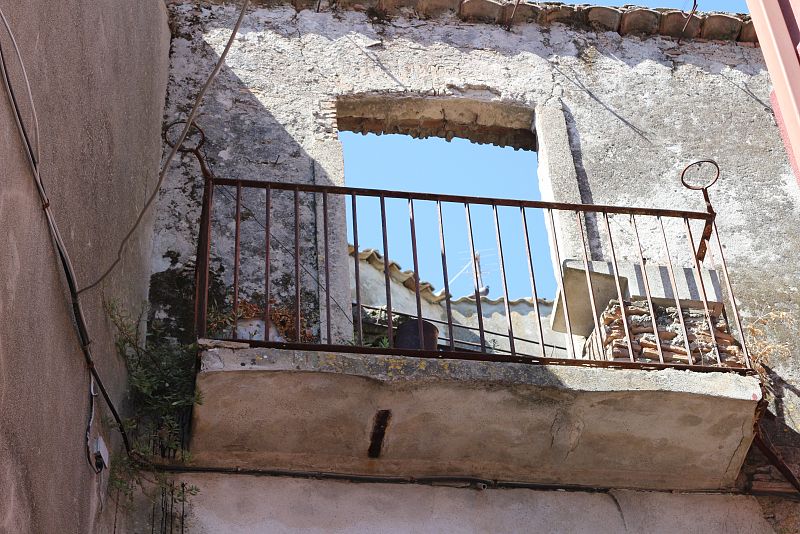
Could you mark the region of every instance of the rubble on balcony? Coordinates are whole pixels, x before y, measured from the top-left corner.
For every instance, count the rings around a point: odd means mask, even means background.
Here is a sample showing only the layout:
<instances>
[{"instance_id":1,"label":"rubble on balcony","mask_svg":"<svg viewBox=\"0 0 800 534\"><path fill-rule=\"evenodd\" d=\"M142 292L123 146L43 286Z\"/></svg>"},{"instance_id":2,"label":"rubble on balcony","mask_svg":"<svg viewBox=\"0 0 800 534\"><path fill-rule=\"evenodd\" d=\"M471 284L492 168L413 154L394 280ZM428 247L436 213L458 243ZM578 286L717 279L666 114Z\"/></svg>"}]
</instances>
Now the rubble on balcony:
<instances>
[{"instance_id":1,"label":"rubble on balcony","mask_svg":"<svg viewBox=\"0 0 800 534\"><path fill-rule=\"evenodd\" d=\"M730 335L727 322L721 315L721 305L710 308L710 320L714 327L713 335L710 330L709 319L703 309L684 307L680 310L682 319L676 306L654 305L656 333L647 301L625 301L625 313L629 322L630 342L629 346L619 301L613 299L600 316L601 332L594 331L587 340L584 347L584 355L592 359L615 361L635 361L647 363L660 361L659 340L664 363L714 365L718 364L728 367L746 367L745 359L739 342ZM716 355L715 344L719 354L719 363ZM633 360L629 350L633 350Z\"/></svg>"}]
</instances>

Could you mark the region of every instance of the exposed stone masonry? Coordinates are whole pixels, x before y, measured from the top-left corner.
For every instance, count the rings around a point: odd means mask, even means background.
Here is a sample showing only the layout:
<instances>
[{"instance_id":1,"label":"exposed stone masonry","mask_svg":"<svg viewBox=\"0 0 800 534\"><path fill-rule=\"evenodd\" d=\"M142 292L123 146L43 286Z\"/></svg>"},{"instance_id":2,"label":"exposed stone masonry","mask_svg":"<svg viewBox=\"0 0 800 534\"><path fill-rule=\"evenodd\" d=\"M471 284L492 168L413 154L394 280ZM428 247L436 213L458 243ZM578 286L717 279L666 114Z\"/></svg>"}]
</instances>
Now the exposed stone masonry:
<instances>
[{"instance_id":1,"label":"exposed stone masonry","mask_svg":"<svg viewBox=\"0 0 800 534\"><path fill-rule=\"evenodd\" d=\"M586 27L600 31L614 31L624 35L659 35L670 37L688 39L727 40L755 43L757 39L753 25L749 17L718 13L694 14L687 25L688 13L671 9L649 9L632 6L619 8L600 6L566 5L555 3L533 3L521 2L514 12L515 2L504 3L493 0L465 0L457 4L457 12L463 19L501 23L535 22L541 24L561 23L576 27Z\"/></svg>"},{"instance_id":2,"label":"exposed stone masonry","mask_svg":"<svg viewBox=\"0 0 800 534\"><path fill-rule=\"evenodd\" d=\"M756 43L758 39L750 15L713 12L709 13L695 13L687 23L689 13L674 9L664 8L652 9L630 5L619 7L562 4L557 2L522 2L491 0L323 0L291 0L291 4L297 9L331 10L346 9L366 12L374 20L381 20L389 16L407 12L425 19L449 13L453 13L467 21L501 24L536 23L542 25L559 23L578 28L616 32L622 35L659 36L683 39L694 39Z\"/></svg>"},{"instance_id":3,"label":"exposed stone masonry","mask_svg":"<svg viewBox=\"0 0 800 534\"><path fill-rule=\"evenodd\" d=\"M641 362L660 362L656 334L660 340L665 363L689 364L683 327L676 307L654 305L656 333L653 329L653 323L647 301L624 302L635 360ZM711 321L715 330L712 337L704 310L690 307L682 307L683 322L687 333L693 364L717 365L714 341L719 352L721 364L728 367L744 367L744 357L740 343L731 336L727 328L727 323L716 307L710 310ZM629 349L619 302L613 299L600 317L602 335L600 340L596 331L587 339L583 353L592 359L602 359L614 361L630 361Z\"/></svg>"},{"instance_id":4,"label":"exposed stone masonry","mask_svg":"<svg viewBox=\"0 0 800 534\"><path fill-rule=\"evenodd\" d=\"M375 95L352 95L339 99L336 105L338 130L360 133L391 134L405 134L416 138L439 137L451 140L456 136L476 143L510 146L516 149L537 150L536 134L533 130L534 112L532 107L504 102L482 102L464 98L442 97L422 97Z\"/></svg>"}]
</instances>

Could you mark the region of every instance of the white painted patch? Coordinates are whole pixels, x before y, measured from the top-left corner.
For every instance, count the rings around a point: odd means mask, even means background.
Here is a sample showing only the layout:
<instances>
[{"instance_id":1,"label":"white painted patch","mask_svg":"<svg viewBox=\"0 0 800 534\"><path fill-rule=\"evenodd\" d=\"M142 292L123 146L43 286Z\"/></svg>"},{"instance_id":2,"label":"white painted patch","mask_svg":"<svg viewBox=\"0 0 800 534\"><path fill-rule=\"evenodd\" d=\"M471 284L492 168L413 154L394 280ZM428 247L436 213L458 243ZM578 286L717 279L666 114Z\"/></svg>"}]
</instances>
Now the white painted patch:
<instances>
[{"instance_id":1,"label":"white painted patch","mask_svg":"<svg viewBox=\"0 0 800 534\"><path fill-rule=\"evenodd\" d=\"M800 185L794 175L790 173L781 175L783 189L787 197L790 199L796 213L800 212Z\"/></svg>"}]
</instances>

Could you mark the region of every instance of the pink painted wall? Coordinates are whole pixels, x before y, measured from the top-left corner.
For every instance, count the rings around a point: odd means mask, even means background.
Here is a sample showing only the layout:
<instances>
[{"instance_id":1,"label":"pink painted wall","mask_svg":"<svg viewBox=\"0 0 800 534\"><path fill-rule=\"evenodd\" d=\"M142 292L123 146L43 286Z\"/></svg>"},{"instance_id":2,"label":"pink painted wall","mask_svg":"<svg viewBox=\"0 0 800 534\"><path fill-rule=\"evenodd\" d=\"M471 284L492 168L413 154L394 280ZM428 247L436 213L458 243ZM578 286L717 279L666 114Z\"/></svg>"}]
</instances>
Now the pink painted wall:
<instances>
[{"instance_id":1,"label":"pink painted wall","mask_svg":"<svg viewBox=\"0 0 800 534\"><path fill-rule=\"evenodd\" d=\"M800 181L798 158L800 154L800 56L797 49L800 44L800 0L747 0L759 40L774 86L771 98L776 117L792 166L796 178Z\"/></svg>"}]
</instances>

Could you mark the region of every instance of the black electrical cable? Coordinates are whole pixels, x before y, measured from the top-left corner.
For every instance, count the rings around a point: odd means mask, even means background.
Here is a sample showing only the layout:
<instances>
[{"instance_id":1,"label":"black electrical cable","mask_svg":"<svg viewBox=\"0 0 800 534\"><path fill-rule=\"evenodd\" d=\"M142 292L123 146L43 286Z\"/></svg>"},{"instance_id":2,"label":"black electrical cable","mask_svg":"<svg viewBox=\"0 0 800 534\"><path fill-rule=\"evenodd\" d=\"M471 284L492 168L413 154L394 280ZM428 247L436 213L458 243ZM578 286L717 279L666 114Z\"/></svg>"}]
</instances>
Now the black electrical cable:
<instances>
[{"instance_id":1,"label":"black electrical cable","mask_svg":"<svg viewBox=\"0 0 800 534\"><path fill-rule=\"evenodd\" d=\"M433 475L420 477L397 475L378 475L321 471L294 470L288 469L270 469L212 466L200 466L159 464L151 467L156 471L174 474L217 474L259 477L298 478L303 479L344 481L358 483L470 487L478 490L497 489L526 489L538 491L560 491L565 492L610 494L612 490L627 489L610 486L590 486L574 484L555 484L489 479L479 477L452 475ZM737 495L751 495L776 496L776 493L752 491L730 490L723 493ZM723 492L710 490L685 491L690 495L715 495ZM797 494L782 492L779 497L799 501ZM673 491L661 490L660 493L673 493Z\"/></svg>"},{"instance_id":2,"label":"black electrical cable","mask_svg":"<svg viewBox=\"0 0 800 534\"><path fill-rule=\"evenodd\" d=\"M90 347L91 342L82 309L77 292L77 285L73 267L59 229L52 213L44 185L41 179L38 163L33 146L22 118L21 110L12 85L1 41L0 43L0 71L7 94L12 107L16 126L24 145L25 153L37 187L50 234L54 242L61 266L65 276L70 294L73 317L78 334L83 355L88 368L118 425L126 451L130 453L131 449L129 440L121 418L95 367ZM20 59L19 49L5 14L0 10L0 16ZM27 83L27 75L23 67L22 71ZM32 104L32 109L35 116L35 108ZM34 121L38 125L38 118Z\"/></svg>"},{"instance_id":3,"label":"black electrical cable","mask_svg":"<svg viewBox=\"0 0 800 534\"><path fill-rule=\"evenodd\" d=\"M146 212L156 198L169 166L185 140L203 97L221 69L243 20L249 0L244 0L239 16L224 50L206 82L201 90L187 119L187 125L165 161L156 186L140 212L133 226L120 244L116 259L98 280L82 289L78 288L77 279L64 241L54 217L39 170L39 124L29 80L19 48L10 25L1 8L0 17L9 36L19 62L27 90L34 122L36 147L34 147L22 117L21 109L12 85L1 41L0 43L0 73L12 108L16 126L24 147L24 152L29 164L40 198L50 234L53 240L69 291L73 316L83 355L87 366L118 427L127 455L132 456L132 447L122 420L95 366L90 346L91 340L80 300L80 293L96 286L104 280L121 260L124 247L142 220Z\"/></svg>"},{"instance_id":4,"label":"black electrical cable","mask_svg":"<svg viewBox=\"0 0 800 534\"><path fill-rule=\"evenodd\" d=\"M38 117L26 68L21 56L21 53L9 23L0 9L0 16L12 43L24 80L28 99L31 107L32 119L34 123L35 146L36 150L34 158L38 165L40 157L40 131ZM27 140L27 131L25 134Z\"/></svg>"}]
</instances>

